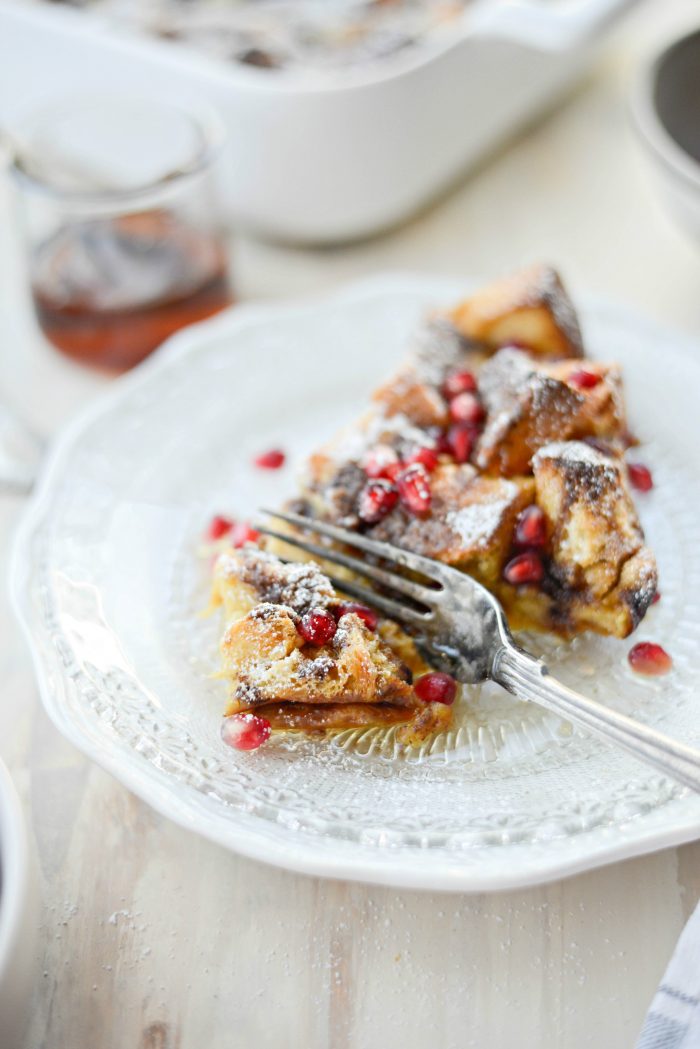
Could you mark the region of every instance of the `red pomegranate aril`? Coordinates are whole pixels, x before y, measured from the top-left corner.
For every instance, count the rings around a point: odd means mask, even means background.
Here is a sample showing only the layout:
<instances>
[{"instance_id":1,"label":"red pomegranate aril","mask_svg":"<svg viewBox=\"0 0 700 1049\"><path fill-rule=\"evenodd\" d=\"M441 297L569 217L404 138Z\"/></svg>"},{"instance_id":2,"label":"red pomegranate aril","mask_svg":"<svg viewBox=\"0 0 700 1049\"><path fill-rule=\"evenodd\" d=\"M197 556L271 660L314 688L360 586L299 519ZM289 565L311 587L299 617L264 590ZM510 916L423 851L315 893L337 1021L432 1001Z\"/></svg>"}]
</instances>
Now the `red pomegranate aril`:
<instances>
[{"instance_id":1,"label":"red pomegranate aril","mask_svg":"<svg viewBox=\"0 0 700 1049\"><path fill-rule=\"evenodd\" d=\"M568 376L568 383L580 389L590 389L598 385L602 380L602 376L586 369L577 369Z\"/></svg>"},{"instance_id":2,"label":"red pomegranate aril","mask_svg":"<svg viewBox=\"0 0 700 1049\"><path fill-rule=\"evenodd\" d=\"M396 483L401 501L412 514L419 516L426 515L431 510L432 496L428 472L422 464L416 463L408 467L397 476Z\"/></svg>"},{"instance_id":3,"label":"red pomegranate aril","mask_svg":"<svg viewBox=\"0 0 700 1049\"><path fill-rule=\"evenodd\" d=\"M450 443L449 438L447 433L443 433L436 437L436 450L438 454L453 455L453 450Z\"/></svg>"},{"instance_id":4,"label":"red pomegranate aril","mask_svg":"<svg viewBox=\"0 0 700 1049\"><path fill-rule=\"evenodd\" d=\"M545 545L547 538L547 521L544 513L537 505L532 505L525 508L520 514L517 521L515 531L515 542L519 547L540 548Z\"/></svg>"},{"instance_id":5,"label":"red pomegranate aril","mask_svg":"<svg viewBox=\"0 0 700 1049\"><path fill-rule=\"evenodd\" d=\"M450 400L462 393L467 392L475 392L477 388L477 383L474 374L467 370L459 370L453 372L445 379L443 387L443 393L446 399Z\"/></svg>"},{"instance_id":6,"label":"red pomegranate aril","mask_svg":"<svg viewBox=\"0 0 700 1049\"><path fill-rule=\"evenodd\" d=\"M639 642L628 652L628 661L633 670L637 673L649 676L660 676L670 672L673 664L671 656L658 644L650 642Z\"/></svg>"},{"instance_id":7,"label":"red pomegranate aril","mask_svg":"<svg viewBox=\"0 0 700 1049\"><path fill-rule=\"evenodd\" d=\"M405 464L402 462L397 460L397 462L389 464L386 468L383 475L385 479L389 481L393 484L395 484L398 474L405 468Z\"/></svg>"},{"instance_id":8,"label":"red pomegranate aril","mask_svg":"<svg viewBox=\"0 0 700 1049\"><path fill-rule=\"evenodd\" d=\"M361 520L372 525L383 519L397 504L399 497L398 489L389 480L378 478L370 480L360 492L358 506L358 514Z\"/></svg>"},{"instance_id":9,"label":"red pomegranate aril","mask_svg":"<svg viewBox=\"0 0 700 1049\"><path fill-rule=\"evenodd\" d=\"M416 463L422 464L430 474L435 469L438 463L438 455L435 449L427 447L420 447L405 458L405 465L412 465Z\"/></svg>"},{"instance_id":10,"label":"red pomegranate aril","mask_svg":"<svg viewBox=\"0 0 700 1049\"><path fill-rule=\"evenodd\" d=\"M468 462L475 442L476 434L474 427L466 423L456 423L450 427L447 433L446 438L449 449L456 462L460 464Z\"/></svg>"},{"instance_id":11,"label":"red pomegranate aril","mask_svg":"<svg viewBox=\"0 0 700 1049\"><path fill-rule=\"evenodd\" d=\"M297 626L298 633L308 642L317 646L325 645L333 638L337 629L337 622L331 614L321 609L315 609L302 616Z\"/></svg>"},{"instance_id":12,"label":"red pomegranate aril","mask_svg":"<svg viewBox=\"0 0 700 1049\"><path fill-rule=\"evenodd\" d=\"M215 515L211 520L207 529L206 538L212 541L216 541L222 538L230 532L234 526L234 521L220 515Z\"/></svg>"},{"instance_id":13,"label":"red pomegranate aril","mask_svg":"<svg viewBox=\"0 0 700 1049\"><path fill-rule=\"evenodd\" d=\"M544 575L544 566L539 554L529 551L516 556L507 563L503 571L503 575L506 581L514 585L520 585L540 582Z\"/></svg>"},{"instance_id":14,"label":"red pomegranate aril","mask_svg":"<svg viewBox=\"0 0 700 1049\"><path fill-rule=\"evenodd\" d=\"M378 614L367 606L359 603L351 602L344 602L336 607L336 612L338 619L349 614L355 614L362 620L369 630L373 631L376 630L378 622Z\"/></svg>"},{"instance_id":15,"label":"red pomegranate aril","mask_svg":"<svg viewBox=\"0 0 700 1049\"><path fill-rule=\"evenodd\" d=\"M285 453L279 449L272 449L255 457L254 464L257 468L272 470L281 468L285 462Z\"/></svg>"},{"instance_id":16,"label":"red pomegranate aril","mask_svg":"<svg viewBox=\"0 0 700 1049\"><path fill-rule=\"evenodd\" d=\"M224 719L221 728L221 736L224 742L235 749L245 751L255 750L269 739L271 732L270 722L264 718L249 712L232 715Z\"/></svg>"},{"instance_id":17,"label":"red pomegranate aril","mask_svg":"<svg viewBox=\"0 0 700 1049\"><path fill-rule=\"evenodd\" d=\"M629 480L632 487L641 492L647 492L654 487L653 478L649 469L641 463L628 463L627 467Z\"/></svg>"},{"instance_id":18,"label":"red pomegranate aril","mask_svg":"<svg viewBox=\"0 0 700 1049\"><path fill-rule=\"evenodd\" d=\"M378 445L367 453L363 463L363 467L365 472L369 478L374 479L388 476L387 470L392 467L399 465L398 457L395 451L387 445Z\"/></svg>"},{"instance_id":19,"label":"red pomegranate aril","mask_svg":"<svg viewBox=\"0 0 700 1049\"><path fill-rule=\"evenodd\" d=\"M233 525L230 536L230 540L233 547L237 549L243 547L247 542L257 543L260 538L260 533L245 522L240 522Z\"/></svg>"},{"instance_id":20,"label":"red pomegranate aril","mask_svg":"<svg viewBox=\"0 0 700 1049\"><path fill-rule=\"evenodd\" d=\"M414 685L415 694L424 702L435 702L450 705L454 702L457 690L456 681L448 674L441 672L430 672L417 679Z\"/></svg>"},{"instance_id":21,"label":"red pomegranate aril","mask_svg":"<svg viewBox=\"0 0 700 1049\"><path fill-rule=\"evenodd\" d=\"M481 403L473 393L466 392L458 395L452 399L449 405L450 416L454 422L462 422L477 425L481 423L484 417L485 412Z\"/></svg>"}]
</instances>

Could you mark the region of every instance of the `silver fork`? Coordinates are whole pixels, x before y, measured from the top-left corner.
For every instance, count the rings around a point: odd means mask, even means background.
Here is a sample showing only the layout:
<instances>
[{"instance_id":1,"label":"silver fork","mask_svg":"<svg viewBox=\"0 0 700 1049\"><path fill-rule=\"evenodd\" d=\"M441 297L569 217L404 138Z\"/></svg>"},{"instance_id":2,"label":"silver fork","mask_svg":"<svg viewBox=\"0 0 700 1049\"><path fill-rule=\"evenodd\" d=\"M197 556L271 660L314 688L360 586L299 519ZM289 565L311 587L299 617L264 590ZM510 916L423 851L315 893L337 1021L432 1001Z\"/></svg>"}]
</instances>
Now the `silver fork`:
<instances>
[{"instance_id":1,"label":"silver fork","mask_svg":"<svg viewBox=\"0 0 700 1049\"><path fill-rule=\"evenodd\" d=\"M691 789L700 792L700 752L564 686L552 676L544 662L521 649L512 639L501 604L483 587L464 573L431 559L330 524L289 512L262 510L271 517L335 541L397 567L421 575L428 582L421 582L333 547L261 524L259 530L324 560L343 566L404 598L402 602L355 581L329 575L332 582L342 591L382 610L414 633L436 667L469 684L491 679L518 698L533 701L621 748Z\"/></svg>"}]
</instances>

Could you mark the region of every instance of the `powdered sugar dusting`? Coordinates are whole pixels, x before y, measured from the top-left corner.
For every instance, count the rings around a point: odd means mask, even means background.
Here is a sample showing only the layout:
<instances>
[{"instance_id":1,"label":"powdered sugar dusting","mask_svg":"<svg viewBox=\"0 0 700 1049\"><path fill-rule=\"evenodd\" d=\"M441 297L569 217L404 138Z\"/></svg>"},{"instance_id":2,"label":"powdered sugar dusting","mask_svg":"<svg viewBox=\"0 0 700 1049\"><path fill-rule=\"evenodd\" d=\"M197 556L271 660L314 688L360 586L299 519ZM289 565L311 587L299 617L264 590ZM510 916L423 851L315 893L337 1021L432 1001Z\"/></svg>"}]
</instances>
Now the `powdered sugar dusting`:
<instances>
[{"instance_id":1,"label":"powdered sugar dusting","mask_svg":"<svg viewBox=\"0 0 700 1049\"><path fill-rule=\"evenodd\" d=\"M581 463L608 467L612 465L610 459L585 442L577 441L568 441L564 442L551 442L539 450L534 459L538 461L545 458L558 459L568 463Z\"/></svg>"},{"instance_id":2,"label":"powdered sugar dusting","mask_svg":"<svg viewBox=\"0 0 700 1049\"><path fill-rule=\"evenodd\" d=\"M312 607L325 608L335 596L331 583L314 562L283 563L274 555L250 546L236 553L224 554L220 559L218 568L226 575L236 577L256 590L263 602L287 606L300 615Z\"/></svg>"},{"instance_id":3,"label":"powdered sugar dusting","mask_svg":"<svg viewBox=\"0 0 700 1049\"><path fill-rule=\"evenodd\" d=\"M458 534L465 548L485 548L503 520L503 516L518 494L518 487L513 482L504 482L501 496L489 502L475 503L447 513L446 522L451 529Z\"/></svg>"}]
</instances>

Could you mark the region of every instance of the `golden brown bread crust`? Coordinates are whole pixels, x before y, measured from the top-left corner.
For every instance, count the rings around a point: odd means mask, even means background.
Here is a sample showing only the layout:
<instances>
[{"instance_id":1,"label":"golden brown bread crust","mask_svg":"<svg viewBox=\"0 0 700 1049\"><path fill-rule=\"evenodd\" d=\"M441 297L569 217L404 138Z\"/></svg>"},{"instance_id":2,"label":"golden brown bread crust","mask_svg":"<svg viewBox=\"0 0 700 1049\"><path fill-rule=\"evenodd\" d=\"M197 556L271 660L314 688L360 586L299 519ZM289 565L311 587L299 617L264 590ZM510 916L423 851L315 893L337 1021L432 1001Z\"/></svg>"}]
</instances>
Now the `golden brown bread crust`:
<instances>
[{"instance_id":1,"label":"golden brown bread crust","mask_svg":"<svg viewBox=\"0 0 700 1049\"><path fill-rule=\"evenodd\" d=\"M214 599L224 608L227 625L221 644L222 674L231 687L227 715L254 710L269 719L273 727L302 728L306 730L411 723L412 738L417 740L424 726L437 722L424 716L426 704L419 700L412 688L412 668L403 661L404 654L419 673L425 667L411 640L392 623L375 633L354 613L342 614L332 639L325 645L308 644L297 628L300 617L312 610L331 611L339 605L339 597L318 566L312 562L285 564L271 553L249 545L241 550L224 552L217 561L214 576Z\"/></svg>"},{"instance_id":2,"label":"golden brown bread crust","mask_svg":"<svg viewBox=\"0 0 700 1049\"><path fill-rule=\"evenodd\" d=\"M282 605L262 604L228 627L221 645L223 672L231 681L233 688L231 706L227 712L234 713L271 702L307 703L311 704L342 703L366 704L385 703L400 707L415 706L416 702L406 669L356 615L344 616L331 643L320 647L307 644L297 630L294 614Z\"/></svg>"},{"instance_id":3,"label":"golden brown bread crust","mask_svg":"<svg viewBox=\"0 0 700 1049\"><path fill-rule=\"evenodd\" d=\"M583 357L582 336L575 309L553 267L537 264L489 285L458 305L448 316L461 335L495 348L510 345L524 346L533 352L551 357Z\"/></svg>"},{"instance_id":4,"label":"golden brown bread crust","mask_svg":"<svg viewBox=\"0 0 700 1049\"><path fill-rule=\"evenodd\" d=\"M387 419L400 414L418 427L447 426L449 419L448 408L444 399L436 388L423 380L417 367L409 364L374 392L373 400L380 408Z\"/></svg>"},{"instance_id":5,"label":"golden brown bread crust","mask_svg":"<svg viewBox=\"0 0 700 1049\"><path fill-rule=\"evenodd\" d=\"M531 460L537 450L552 441L596 436L610 441L612 447L624 447L627 432L619 366L586 363L586 372L598 377L598 383L591 388L579 388L568 381L581 367L578 361L543 362L520 350L505 348L496 353L484 366L479 375L479 391L488 416L476 450L475 463L482 470L504 476L522 475L531 472Z\"/></svg>"},{"instance_id":6,"label":"golden brown bread crust","mask_svg":"<svg viewBox=\"0 0 700 1049\"><path fill-rule=\"evenodd\" d=\"M538 502L547 516L551 527L550 576L555 585L571 597L572 630L582 624L620 637L629 634L641 620L656 592L657 580L655 560L644 544L643 534L630 493L622 460L602 454L582 441L550 444L537 453L533 463Z\"/></svg>"},{"instance_id":7,"label":"golden brown bread crust","mask_svg":"<svg viewBox=\"0 0 700 1049\"><path fill-rule=\"evenodd\" d=\"M361 704L349 702L317 705L302 702L286 703L267 703L255 709L256 713L270 721L272 728L278 729L299 730L309 733L324 733L329 730L338 730L376 726L387 727L394 725L404 725L408 722L418 720L413 710L409 711L403 708L376 703L372 704ZM419 743L433 729L426 726L427 731L417 730L418 735L411 742Z\"/></svg>"},{"instance_id":8,"label":"golden brown bread crust","mask_svg":"<svg viewBox=\"0 0 700 1049\"><path fill-rule=\"evenodd\" d=\"M257 708L256 713L268 720L273 729L300 730L308 734L323 734L332 730L336 731L355 728L400 726L397 736L398 742L410 746L418 746L435 733L449 729L451 722L451 707L436 703L423 704L421 709L407 718L407 712L399 708L381 704L367 705L347 703L317 706L299 703L274 703Z\"/></svg>"},{"instance_id":9,"label":"golden brown bread crust","mask_svg":"<svg viewBox=\"0 0 700 1049\"><path fill-rule=\"evenodd\" d=\"M540 368L529 355L514 349L502 349L484 367L479 377L479 390L488 416L476 450L475 463L480 469L506 476L528 474L533 454L541 447L553 439L567 439L573 432L584 402L583 394Z\"/></svg>"}]
</instances>

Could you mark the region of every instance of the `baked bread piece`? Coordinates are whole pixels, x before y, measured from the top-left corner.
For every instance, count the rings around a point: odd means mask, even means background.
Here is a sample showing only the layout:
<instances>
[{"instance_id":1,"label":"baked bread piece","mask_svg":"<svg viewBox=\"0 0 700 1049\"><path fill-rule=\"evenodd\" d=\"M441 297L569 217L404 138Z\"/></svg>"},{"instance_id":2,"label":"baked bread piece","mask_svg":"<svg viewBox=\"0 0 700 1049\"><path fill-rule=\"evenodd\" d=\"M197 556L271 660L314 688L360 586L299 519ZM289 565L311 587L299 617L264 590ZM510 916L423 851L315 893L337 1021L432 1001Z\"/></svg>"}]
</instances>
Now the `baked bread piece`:
<instances>
[{"instance_id":1,"label":"baked bread piece","mask_svg":"<svg viewBox=\"0 0 700 1049\"><path fill-rule=\"evenodd\" d=\"M525 347L532 352L550 357L583 357L582 335L575 309L556 271L550 266L537 264L488 286L458 305L448 316L461 335L494 348L510 345Z\"/></svg>"},{"instance_id":2,"label":"baked bread piece","mask_svg":"<svg viewBox=\"0 0 700 1049\"><path fill-rule=\"evenodd\" d=\"M407 365L375 394L372 409L311 458L297 510L352 528L461 568L492 589L503 603L513 627L553 631L568 638L584 630L624 637L636 627L654 596L657 575L653 556L646 546L627 484L623 452L630 445L619 366L583 360L580 329L569 299L557 275L547 267L534 267L477 294L443 317L431 319ZM362 500L379 468L383 484L400 488L403 468L421 451L433 460L424 479L430 491L430 510L417 513L402 496L380 520L362 519ZM517 538L518 516L530 506L547 518L546 536L530 555L536 570L523 579L521 564L510 567L526 550ZM590 537L608 536L589 565L575 559L565 521ZM473 409L472 421L460 421L450 386L465 373L474 380L457 408ZM561 461L548 451L564 442L572 442ZM605 498L595 496L605 479ZM504 339L518 345L500 348Z\"/></svg>"},{"instance_id":3,"label":"baked bread piece","mask_svg":"<svg viewBox=\"0 0 700 1049\"><path fill-rule=\"evenodd\" d=\"M405 547L418 554L436 559L464 570L486 585L492 584L498 579L504 562L511 548L513 533L519 513L532 502L534 491L533 479L525 477L508 479L481 476L470 464L459 465L447 462L437 466L431 476L432 512L424 517L416 516L400 504L371 530L372 537Z\"/></svg>"},{"instance_id":4,"label":"baked bread piece","mask_svg":"<svg viewBox=\"0 0 700 1049\"><path fill-rule=\"evenodd\" d=\"M609 440L611 448L624 448L627 432L619 366L614 365L588 364L585 371L586 381L595 385L579 386L570 380L582 374L579 361L543 362L520 350L504 347L484 365L479 375L479 390L486 413L486 423L480 435L474 461L480 469L506 476L520 475L531 472L531 460L536 451L551 441L594 436Z\"/></svg>"},{"instance_id":5,"label":"baked bread piece","mask_svg":"<svg viewBox=\"0 0 700 1049\"><path fill-rule=\"evenodd\" d=\"M544 511L550 526L549 563L548 574L557 615L568 614L567 632L572 634L587 629L622 637L628 635L640 622L656 592L657 576L655 560L650 550L644 546L643 534L630 493L622 460L599 452L584 442L551 443L537 453L533 462L537 501Z\"/></svg>"},{"instance_id":6,"label":"baked bread piece","mask_svg":"<svg viewBox=\"0 0 700 1049\"><path fill-rule=\"evenodd\" d=\"M428 670L411 640L391 624L385 634L369 627L358 613L344 611L341 599L316 563L286 564L270 552L249 545L240 550L223 552L216 562L213 588L214 602L223 606L226 628L221 644L222 675L230 684L230 699L226 715L254 712L268 720L272 727L316 731L372 725L402 725L401 740L416 742L437 727L448 727L452 715L449 705L421 702L412 686L413 674ZM309 642L298 629L305 614L329 613L337 623L332 637L322 644Z\"/></svg>"}]
</instances>

